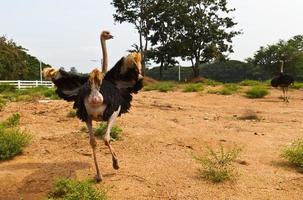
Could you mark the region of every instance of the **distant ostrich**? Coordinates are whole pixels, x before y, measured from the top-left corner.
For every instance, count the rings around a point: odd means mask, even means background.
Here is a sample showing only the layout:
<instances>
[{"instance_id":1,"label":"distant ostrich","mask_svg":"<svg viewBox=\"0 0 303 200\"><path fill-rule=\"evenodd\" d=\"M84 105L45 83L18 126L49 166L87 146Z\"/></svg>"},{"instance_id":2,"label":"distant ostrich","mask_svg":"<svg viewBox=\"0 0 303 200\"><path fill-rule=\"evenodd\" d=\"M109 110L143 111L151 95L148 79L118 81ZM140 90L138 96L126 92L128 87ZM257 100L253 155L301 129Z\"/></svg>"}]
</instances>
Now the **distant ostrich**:
<instances>
[{"instance_id":1,"label":"distant ostrich","mask_svg":"<svg viewBox=\"0 0 303 200\"><path fill-rule=\"evenodd\" d=\"M284 61L281 61L281 70L278 76L274 77L271 81L271 86L274 87L281 87L283 92L283 101L289 102L288 91L289 86L294 83L294 78L290 75L284 73Z\"/></svg>"},{"instance_id":2,"label":"distant ostrich","mask_svg":"<svg viewBox=\"0 0 303 200\"><path fill-rule=\"evenodd\" d=\"M100 37L101 41L103 59L102 72L95 68L88 76L82 76L75 74L68 73L62 70L56 70L52 68L48 68L44 70L45 77L51 78L57 88L56 93L65 100L74 102L74 107L77 111L77 117L86 123L89 131L90 143L93 151L93 155L96 172L96 181L102 181L102 175L100 173L96 157L96 142L93 131L92 125L92 121L107 121L107 126L106 133L104 137L105 144L109 149L112 155L113 167L115 169L119 169L118 159L110 143L110 133L113 125L117 117L124 113L128 112L131 105L132 98L132 94L138 92L143 86L143 79L141 67L141 53L131 53L126 58L122 57L110 71L106 73L108 66L108 59L106 45L106 40L113 38L108 31L103 31Z\"/></svg>"}]
</instances>

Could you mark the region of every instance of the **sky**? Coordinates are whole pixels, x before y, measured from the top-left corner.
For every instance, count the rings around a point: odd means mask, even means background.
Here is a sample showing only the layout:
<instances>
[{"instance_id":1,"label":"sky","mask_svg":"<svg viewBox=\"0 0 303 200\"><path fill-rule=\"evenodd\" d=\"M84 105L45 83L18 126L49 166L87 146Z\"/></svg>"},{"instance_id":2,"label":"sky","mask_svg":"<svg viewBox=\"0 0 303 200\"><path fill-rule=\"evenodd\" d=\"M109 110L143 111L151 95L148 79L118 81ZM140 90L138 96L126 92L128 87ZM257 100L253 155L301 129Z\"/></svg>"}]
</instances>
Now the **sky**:
<instances>
[{"instance_id":1,"label":"sky","mask_svg":"<svg viewBox=\"0 0 303 200\"><path fill-rule=\"evenodd\" d=\"M101 51L99 37L101 30L109 30L116 37L107 43L109 54L109 65L113 66L121 57L126 55L132 44L138 43L138 35L132 24L123 24L115 23L113 19L114 8L110 5L111 0L88 0L90 1L79 0L0 0L0 35L4 35L8 38L28 49L30 54L51 65L56 68L63 67L67 69L74 67L81 72L88 72L95 68L100 66ZM235 52L229 56L232 59L244 60L245 58L250 57L262 46L275 43L280 39L286 40L298 34L303 34L303 17L302 12L303 4L303 0L228 0L229 7L233 7L237 10L231 14L238 23L236 30L242 30L243 34L236 36L233 43Z\"/></svg>"}]
</instances>

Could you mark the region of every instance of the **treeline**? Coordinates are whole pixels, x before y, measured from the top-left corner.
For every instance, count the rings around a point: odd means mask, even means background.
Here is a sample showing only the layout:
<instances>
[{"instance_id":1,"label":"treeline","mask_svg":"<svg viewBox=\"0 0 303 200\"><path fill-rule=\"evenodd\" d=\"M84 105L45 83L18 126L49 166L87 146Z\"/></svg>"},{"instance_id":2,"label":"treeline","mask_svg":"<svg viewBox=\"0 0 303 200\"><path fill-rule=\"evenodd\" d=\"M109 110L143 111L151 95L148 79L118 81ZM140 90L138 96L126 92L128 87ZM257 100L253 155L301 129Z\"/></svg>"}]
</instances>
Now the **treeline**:
<instances>
[{"instance_id":1,"label":"treeline","mask_svg":"<svg viewBox=\"0 0 303 200\"><path fill-rule=\"evenodd\" d=\"M150 60L159 65L160 75L160 79L166 68L177 65L179 59L185 60L190 62L193 75L198 77L200 65L218 61L225 60L228 54L233 52L232 39L241 32L235 29L236 22L231 14L235 9L228 6L227 0L214 0L210 1L200 0L129 0L113 0L112 3L115 9L114 20L119 23L129 23L134 25L138 32L139 38L139 44L133 45L133 50L142 52L143 56L143 70L146 63Z\"/></svg>"},{"instance_id":2,"label":"treeline","mask_svg":"<svg viewBox=\"0 0 303 200\"><path fill-rule=\"evenodd\" d=\"M16 44L13 40L8 40L5 36L1 36L0 39L0 80L40 80L40 61L35 57L27 53L27 49L21 46ZM69 72L74 73L78 73L75 67L71 67ZM51 67L50 65L45 63L41 62L42 69L46 67ZM62 66L61 69L65 69Z\"/></svg>"},{"instance_id":3,"label":"treeline","mask_svg":"<svg viewBox=\"0 0 303 200\"><path fill-rule=\"evenodd\" d=\"M237 82L248 79L264 81L270 79L280 72L281 61L284 61L284 72L285 72L294 76L296 81L303 81L303 35L298 35L286 41L281 40L275 44L262 47L250 58L246 59L245 62L233 60L228 60L199 65L199 76L223 82ZM178 80L178 66L174 67L166 67L162 73L162 80ZM194 76L190 67L181 67L181 81L191 80ZM160 72L161 71L159 67L155 67L146 71L146 75L159 80L161 79Z\"/></svg>"},{"instance_id":4,"label":"treeline","mask_svg":"<svg viewBox=\"0 0 303 200\"><path fill-rule=\"evenodd\" d=\"M39 61L36 57L32 56L27 53L27 49L21 46L16 44L13 40L8 40L4 35L0 39L0 80L14 80L18 79L27 80L38 80L40 76L40 65ZM42 67L46 67L50 65L43 63L42 62Z\"/></svg>"}]
</instances>

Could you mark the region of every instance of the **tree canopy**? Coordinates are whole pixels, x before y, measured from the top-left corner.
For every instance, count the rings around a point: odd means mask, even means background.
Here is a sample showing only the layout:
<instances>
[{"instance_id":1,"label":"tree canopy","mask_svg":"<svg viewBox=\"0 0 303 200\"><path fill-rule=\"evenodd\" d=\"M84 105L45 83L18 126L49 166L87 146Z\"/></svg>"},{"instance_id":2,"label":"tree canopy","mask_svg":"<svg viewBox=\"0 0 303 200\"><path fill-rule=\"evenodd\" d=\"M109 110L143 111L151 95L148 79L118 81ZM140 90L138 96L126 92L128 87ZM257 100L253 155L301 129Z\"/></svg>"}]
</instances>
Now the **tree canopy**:
<instances>
[{"instance_id":1,"label":"tree canopy","mask_svg":"<svg viewBox=\"0 0 303 200\"><path fill-rule=\"evenodd\" d=\"M28 54L26 49L18 45L14 42L12 40L8 40L4 35L0 39L0 80L15 80L19 79L28 80L38 80L40 76L40 64L39 60L35 57ZM50 66L49 65L42 63L42 67Z\"/></svg>"}]
</instances>

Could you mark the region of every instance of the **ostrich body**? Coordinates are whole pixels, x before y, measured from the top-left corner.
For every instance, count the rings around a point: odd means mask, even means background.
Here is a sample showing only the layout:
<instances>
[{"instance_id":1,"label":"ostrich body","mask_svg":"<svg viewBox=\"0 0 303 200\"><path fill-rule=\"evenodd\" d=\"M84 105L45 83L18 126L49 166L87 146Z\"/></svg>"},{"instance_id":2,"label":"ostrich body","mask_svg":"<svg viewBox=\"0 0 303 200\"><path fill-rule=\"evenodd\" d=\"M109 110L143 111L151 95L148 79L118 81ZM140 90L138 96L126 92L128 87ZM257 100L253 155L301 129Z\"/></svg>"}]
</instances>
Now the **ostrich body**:
<instances>
[{"instance_id":1,"label":"ostrich body","mask_svg":"<svg viewBox=\"0 0 303 200\"><path fill-rule=\"evenodd\" d=\"M275 77L271 80L271 86L274 87L281 87L283 92L283 101L289 102L288 91L289 86L294 83L294 78L290 75L284 73L283 71L284 65L284 61L281 61L281 69L279 75Z\"/></svg>"},{"instance_id":2,"label":"ostrich body","mask_svg":"<svg viewBox=\"0 0 303 200\"><path fill-rule=\"evenodd\" d=\"M44 75L52 80L57 87L56 92L59 96L65 100L74 102L73 106L76 110L77 117L86 123L89 132L90 142L93 151L93 155L96 172L96 181L102 181L102 176L100 172L96 156L96 142L93 131L92 121L107 121L107 127L105 135L103 139L106 146L108 146L112 156L113 166L114 169L119 169L118 159L110 143L110 134L112 127L115 122L117 117L124 113L128 112L131 105L132 98L132 94L138 92L143 86L143 78L141 68L141 53L135 53L129 54L126 58L122 57L110 71L106 73L108 60L106 46L106 40L113 38L108 32L103 32L101 35L101 42L103 59L102 72L95 68L88 76L82 76L75 74L68 73L62 70L58 71L52 68L48 68L44 70Z\"/></svg>"}]
</instances>

